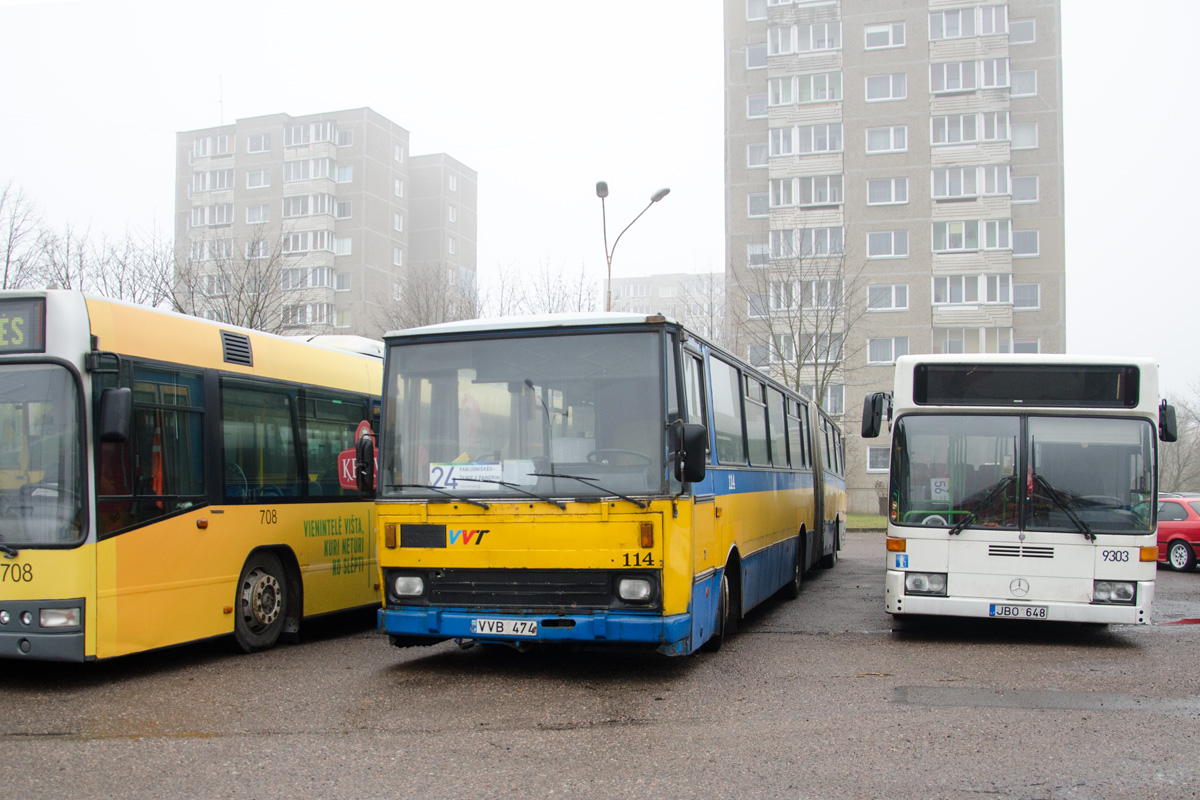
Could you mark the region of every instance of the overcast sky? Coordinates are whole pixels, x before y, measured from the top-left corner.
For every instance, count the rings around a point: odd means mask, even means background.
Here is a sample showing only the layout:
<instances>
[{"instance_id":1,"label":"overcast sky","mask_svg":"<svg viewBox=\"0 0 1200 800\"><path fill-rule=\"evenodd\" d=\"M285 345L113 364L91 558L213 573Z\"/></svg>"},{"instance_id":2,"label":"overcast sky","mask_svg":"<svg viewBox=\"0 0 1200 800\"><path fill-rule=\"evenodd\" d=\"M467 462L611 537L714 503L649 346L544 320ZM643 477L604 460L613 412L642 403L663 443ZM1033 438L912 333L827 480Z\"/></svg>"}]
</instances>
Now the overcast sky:
<instances>
[{"instance_id":1,"label":"overcast sky","mask_svg":"<svg viewBox=\"0 0 1200 800\"><path fill-rule=\"evenodd\" d=\"M175 133L270 113L306 114L368 106L410 131L412 154L446 152L479 172L479 268L483 281L501 265L588 271L599 281L605 268L596 180L607 180L610 239L664 186L672 193L629 230L613 257L613 275L723 270L723 22L719 0L390 0L386 2L255 2L251 0L27 2L0 1L0 185L11 180L42 207L49 225L71 224L112 235L155 227L169 236L172 229ZM1200 173L1200 151L1185 144L1198 116L1194 99L1181 89L1200 20L1200 2L1159 0L1134 5L1113 0L1063 0L1068 353L1146 355L1160 360L1166 390L1179 393L1200 384L1198 270L1172 233L1196 225L1199 207L1184 190Z\"/></svg>"}]
</instances>

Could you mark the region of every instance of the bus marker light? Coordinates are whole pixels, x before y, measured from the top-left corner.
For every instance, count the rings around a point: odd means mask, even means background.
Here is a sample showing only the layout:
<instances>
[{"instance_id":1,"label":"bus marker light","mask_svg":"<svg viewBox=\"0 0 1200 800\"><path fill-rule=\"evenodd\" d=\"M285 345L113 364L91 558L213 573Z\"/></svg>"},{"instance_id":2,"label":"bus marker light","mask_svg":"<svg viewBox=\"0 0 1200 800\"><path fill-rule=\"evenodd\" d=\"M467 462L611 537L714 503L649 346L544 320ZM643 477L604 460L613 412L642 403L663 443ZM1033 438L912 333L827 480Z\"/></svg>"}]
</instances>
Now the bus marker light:
<instances>
[{"instance_id":1,"label":"bus marker light","mask_svg":"<svg viewBox=\"0 0 1200 800\"><path fill-rule=\"evenodd\" d=\"M196 521L197 528L203 530L207 529L208 525L208 520L205 518L198 518Z\"/></svg>"},{"instance_id":2,"label":"bus marker light","mask_svg":"<svg viewBox=\"0 0 1200 800\"><path fill-rule=\"evenodd\" d=\"M223 607L223 613L227 615L233 613L233 606L228 605Z\"/></svg>"},{"instance_id":3,"label":"bus marker light","mask_svg":"<svg viewBox=\"0 0 1200 800\"><path fill-rule=\"evenodd\" d=\"M1156 562L1158 557L1158 549L1157 545L1152 545L1150 546L1145 546L1140 548L1140 562Z\"/></svg>"},{"instance_id":4,"label":"bus marker light","mask_svg":"<svg viewBox=\"0 0 1200 800\"><path fill-rule=\"evenodd\" d=\"M396 525L393 523L385 525L385 547L392 549L396 549Z\"/></svg>"},{"instance_id":5,"label":"bus marker light","mask_svg":"<svg viewBox=\"0 0 1200 800\"><path fill-rule=\"evenodd\" d=\"M23 625L27 626L32 625L33 617L30 611L26 611L22 613L21 618L20 618Z\"/></svg>"},{"instance_id":6,"label":"bus marker light","mask_svg":"<svg viewBox=\"0 0 1200 800\"><path fill-rule=\"evenodd\" d=\"M640 526L640 542L642 548L648 548L653 547L653 524L649 522L643 522Z\"/></svg>"},{"instance_id":7,"label":"bus marker light","mask_svg":"<svg viewBox=\"0 0 1200 800\"><path fill-rule=\"evenodd\" d=\"M0 625L7 625L11 620L11 614L7 611L0 611Z\"/></svg>"},{"instance_id":8,"label":"bus marker light","mask_svg":"<svg viewBox=\"0 0 1200 800\"><path fill-rule=\"evenodd\" d=\"M41 609L39 622L41 627L46 628L74 627L80 625L80 608Z\"/></svg>"},{"instance_id":9,"label":"bus marker light","mask_svg":"<svg viewBox=\"0 0 1200 800\"><path fill-rule=\"evenodd\" d=\"M886 550L890 552L906 552L906 539L900 538L888 537L886 541Z\"/></svg>"}]
</instances>

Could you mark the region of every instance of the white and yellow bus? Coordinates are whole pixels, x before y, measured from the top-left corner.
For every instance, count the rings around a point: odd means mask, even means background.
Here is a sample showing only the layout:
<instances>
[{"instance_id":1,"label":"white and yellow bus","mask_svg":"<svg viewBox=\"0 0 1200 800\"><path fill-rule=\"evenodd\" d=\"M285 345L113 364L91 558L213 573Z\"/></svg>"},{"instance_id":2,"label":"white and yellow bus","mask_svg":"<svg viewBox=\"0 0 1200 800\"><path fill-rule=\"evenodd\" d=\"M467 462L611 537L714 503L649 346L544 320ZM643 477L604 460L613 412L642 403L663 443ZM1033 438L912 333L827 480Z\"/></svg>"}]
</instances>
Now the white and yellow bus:
<instances>
[{"instance_id":1,"label":"white and yellow bus","mask_svg":"<svg viewBox=\"0 0 1200 800\"><path fill-rule=\"evenodd\" d=\"M863 438L879 436L886 417L891 427L891 450L885 586L885 609L900 620L926 615L1079 622L1150 624L1156 572L1157 440L1174 441L1177 433L1173 408L1159 400L1157 366L1147 359L1052 355L923 355L898 358L893 393L868 395L864 404Z\"/></svg>"},{"instance_id":2,"label":"white and yellow bus","mask_svg":"<svg viewBox=\"0 0 1200 800\"><path fill-rule=\"evenodd\" d=\"M373 500L341 475L358 427L376 417L382 374L379 344L353 337L324 346L66 291L0 292L0 658L78 661L112 657L231 633L246 652L270 647L283 635L295 635L304 617L378 603L377 573L371 539Z\"/></svg>"},{"instance_id":3,"label":"white and yellow bus","mask_svg":"<svg viewBox=\"0 0 1200 800\"><path fill-rule=\"evenodd\" d=\"M813 566L834 566L845 529L844 445L840 430L816 405L668 319L631 314L554 315L451 323L387 335L377 516L384 599L378 625L397 647L450 640L495 642L521 647L534 643L652 648L673 656L719 646L745 612L779 591L795 598L804 575ZM364 486L373 481L370 447L359 447Z\"/></svg>"}]
</instances>

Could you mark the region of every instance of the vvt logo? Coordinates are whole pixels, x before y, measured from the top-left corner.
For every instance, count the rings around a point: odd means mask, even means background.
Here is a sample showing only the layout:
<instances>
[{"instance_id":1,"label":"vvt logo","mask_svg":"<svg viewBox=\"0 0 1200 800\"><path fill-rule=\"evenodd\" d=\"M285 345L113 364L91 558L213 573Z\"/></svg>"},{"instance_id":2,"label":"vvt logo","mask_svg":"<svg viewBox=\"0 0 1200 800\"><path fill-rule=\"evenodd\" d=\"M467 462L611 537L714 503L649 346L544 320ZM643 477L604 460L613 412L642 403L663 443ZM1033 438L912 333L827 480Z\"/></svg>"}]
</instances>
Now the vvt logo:
<instances>
[{"instance_id":1,"label":"vvt logo","mask_svg":"<svg viewBox=\"0 0 1200 800\"><path fill-rule=\"evenodd\" d=\"M474 545L479 545L482 541L484 534L491 532L487 529L482 530L448 530L449 543L452 547L461 540L462 545L470 545L474 539Z\"/></svg>"}]
</instances>

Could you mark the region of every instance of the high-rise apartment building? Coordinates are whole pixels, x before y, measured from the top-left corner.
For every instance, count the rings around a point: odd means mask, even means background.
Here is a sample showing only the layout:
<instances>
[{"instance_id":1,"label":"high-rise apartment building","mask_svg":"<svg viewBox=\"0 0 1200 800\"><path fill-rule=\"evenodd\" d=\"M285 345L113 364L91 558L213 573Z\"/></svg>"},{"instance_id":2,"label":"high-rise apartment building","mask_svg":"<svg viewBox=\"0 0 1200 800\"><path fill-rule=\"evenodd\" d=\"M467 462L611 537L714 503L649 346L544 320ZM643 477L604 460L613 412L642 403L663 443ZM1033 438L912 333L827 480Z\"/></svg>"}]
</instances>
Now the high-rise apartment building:
<instances>
[{"instance_id":1,"label":"high-rise apartment building","mask_svg":"<svg viewBox=\"0 0 1200 800\"><path fill-rule=\"evenodd\" d=\"M886 495L888 442L857 437L862 399L867 392L890 389L895 357L907 353L1062 352L1065 344L1065 283L1060 9L1058 0L1013 0L1003 3L962 0L725 0L726 128L726 200L728 324L740 354L788 375L844 420L852 512L879 513Z\"/></svg>"},{"instance_id":2,"label":"high-rise apartment building","mask_svg":"<svg viewBox=\"0 0 1200 800\"><path fill-rule=\"evenodd\" d=\"M369 108L298 116L279 114L239 119L233 124L177 134L176 221L177 292L191 295L186 305L202 315L246 324L248 314L261 321L260 327L291 333L346 333L377 337L400 322L398 309L415 273L424 273L424 292L432 286L474 291L477 253L477 173L446 154L411 156L408 131ZM238 281L258 268L263 285L248 292Z\"/></svg>"}]
</instances>

